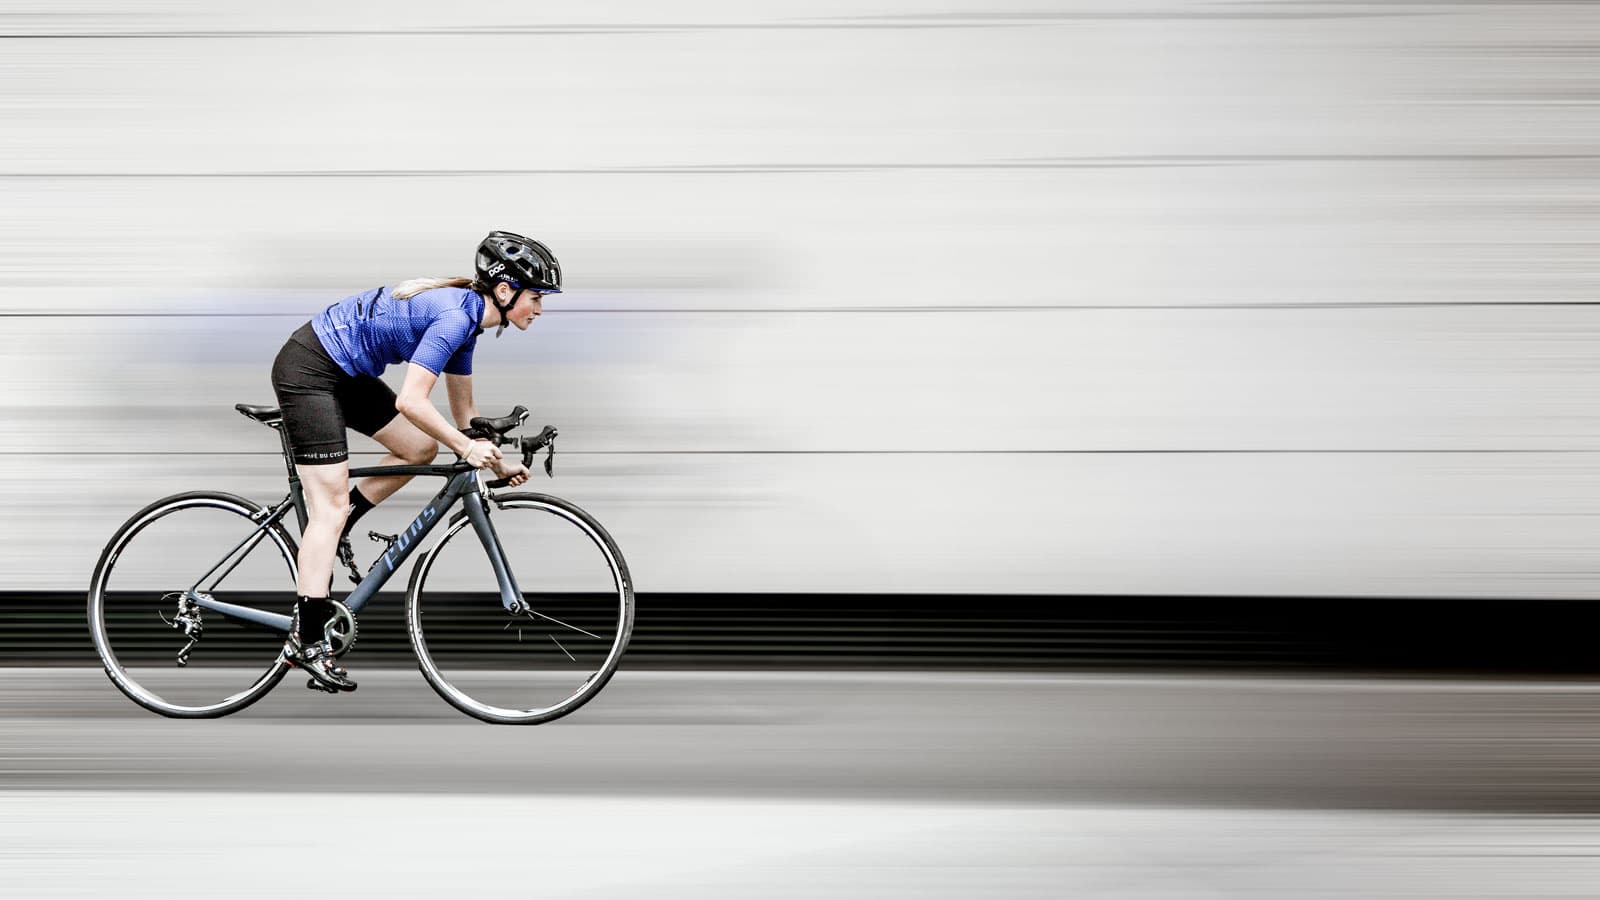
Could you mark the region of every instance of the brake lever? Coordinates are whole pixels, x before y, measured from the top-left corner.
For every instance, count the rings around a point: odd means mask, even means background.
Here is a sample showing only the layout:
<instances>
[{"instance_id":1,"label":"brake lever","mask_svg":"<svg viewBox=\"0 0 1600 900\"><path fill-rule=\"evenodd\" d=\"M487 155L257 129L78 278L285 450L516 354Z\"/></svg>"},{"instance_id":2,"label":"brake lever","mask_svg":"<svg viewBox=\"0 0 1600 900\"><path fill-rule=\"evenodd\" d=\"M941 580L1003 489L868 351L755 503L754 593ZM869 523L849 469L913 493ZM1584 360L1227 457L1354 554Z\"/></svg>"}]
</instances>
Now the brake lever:
<instances>
[{"instance_id":1,"label":"brake lever","mask_svg":"<svg viewBox=\"0 0 1600 900\"><path fill-rule=\"evenodd\" d=\"M547 477L553 478L553 462L554 446L556 435L555 429L548 426L538 436L523 439L523 465L528 468L532 467L535 455L541 444L547 451L544 466Z\"/></svg>"},{"instance_id":2,"label":"brake lever","mask_svg":"<svg viewBox=\"0 0 1600 900\"><path fill-rule=\"evenodd\" d=\"M544 469L548 477L553 478L553 462L554 440L552 439L544 444L547 452L544 464ZM534 446L524 445L523 464L526 468L532 468L537 451Z\"/></svg>"}]
</instances>

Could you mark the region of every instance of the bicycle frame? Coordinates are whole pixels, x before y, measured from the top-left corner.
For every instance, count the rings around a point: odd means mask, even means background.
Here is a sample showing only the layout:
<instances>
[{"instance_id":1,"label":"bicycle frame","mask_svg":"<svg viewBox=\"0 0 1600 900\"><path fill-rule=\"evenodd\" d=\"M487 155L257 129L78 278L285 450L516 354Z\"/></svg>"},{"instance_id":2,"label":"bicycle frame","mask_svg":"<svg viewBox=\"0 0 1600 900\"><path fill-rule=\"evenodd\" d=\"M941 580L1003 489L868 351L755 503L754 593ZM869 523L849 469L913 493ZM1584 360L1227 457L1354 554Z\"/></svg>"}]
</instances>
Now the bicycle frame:
<instances>
[{"instance_id":1,"label":"bicycle frame","mask_svg":"<svg viewBox=\"0 0 1600 900\"><path fill-rule=\"evenodd\" d=\"M478 471L459 463L449 466L384 466L352 468L349 473L351 479L377 475L430 475L449 479L389 548L343 602L353 613L361 610L391 578L459 499L463 502L463 511L455 515L466 515L485 550L498 582L502 605L514 616L527 610L497 534L489 518L488 497L484 492ZM272 508L263 511L257 529L239 543L185 593L200 607L287 633L293 623L290 616L216 600L209 594L266 535L266 530L294 509L302 529L306 520L303 495L291 464L290 494ZM204 591L198 587L238 553L239 557Z\"/></svg>"}]
</instances>

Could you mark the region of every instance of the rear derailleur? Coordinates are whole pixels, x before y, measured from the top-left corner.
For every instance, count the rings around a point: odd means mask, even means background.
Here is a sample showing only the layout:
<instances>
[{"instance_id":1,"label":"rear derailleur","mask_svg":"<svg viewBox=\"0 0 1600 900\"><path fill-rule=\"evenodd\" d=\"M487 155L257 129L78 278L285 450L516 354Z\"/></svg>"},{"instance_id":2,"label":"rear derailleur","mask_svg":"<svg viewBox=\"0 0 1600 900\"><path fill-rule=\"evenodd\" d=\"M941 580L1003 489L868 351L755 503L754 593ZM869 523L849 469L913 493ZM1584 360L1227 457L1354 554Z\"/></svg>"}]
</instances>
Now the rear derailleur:
<instances>
[{"instance_id":1,"label":"rear derailleur","mask_svg":"<svg viewBox=\"0 0 1600 900\"><path fill-rule=\"evenodd\" d=\"M204 629L201 610L196 598L207 595L189 591L166 594L163 598L164 602L176 600L177 608L174 618L170 620L158 610L158 616L171 627L182 632L189 639L175 659L175 664L179 667L187 666L191 652L203 635Z\"/></svg>"}]
</instances>

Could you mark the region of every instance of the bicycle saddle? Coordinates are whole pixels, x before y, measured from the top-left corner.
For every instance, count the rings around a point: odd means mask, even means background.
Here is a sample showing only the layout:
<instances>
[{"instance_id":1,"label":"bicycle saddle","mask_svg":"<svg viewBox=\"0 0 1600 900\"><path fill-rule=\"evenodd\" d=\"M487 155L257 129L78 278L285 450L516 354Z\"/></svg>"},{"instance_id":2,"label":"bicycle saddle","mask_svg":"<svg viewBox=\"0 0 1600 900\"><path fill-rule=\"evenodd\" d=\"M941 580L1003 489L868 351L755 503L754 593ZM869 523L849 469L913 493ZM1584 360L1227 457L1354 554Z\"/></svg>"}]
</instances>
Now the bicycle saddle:
<instances>
[{"instance_id":1,"label":"bicycle saddle","mask_svg":"<svg viewBox=\"0 0 1600 900\"><path fill-rule=\"evenodd\" d=\"M281 409L277 407L261 406L255 406L244 404L236 404L235 409L242 414L263 424L274 425L280 422L282 418Z\"/></svg>"}]
</instances>

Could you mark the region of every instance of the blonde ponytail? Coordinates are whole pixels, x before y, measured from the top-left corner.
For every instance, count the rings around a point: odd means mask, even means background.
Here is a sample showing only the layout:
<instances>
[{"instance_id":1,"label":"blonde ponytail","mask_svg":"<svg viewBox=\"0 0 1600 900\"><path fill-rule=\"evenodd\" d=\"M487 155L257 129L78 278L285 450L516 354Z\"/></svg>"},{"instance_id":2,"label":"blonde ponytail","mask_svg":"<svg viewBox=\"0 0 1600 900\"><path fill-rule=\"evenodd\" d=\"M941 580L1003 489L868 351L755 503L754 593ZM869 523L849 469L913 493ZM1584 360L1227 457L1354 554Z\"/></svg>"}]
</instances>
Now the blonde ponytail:
<instances>
[{"instance_id":1,"label":"blonde ponytail","mask_svg":"<svg viewBox=\"0 0 1600 900\"><path fill-rule=\"evenodd\" d=\"M473 278L459 277L446 278L434 277L425 277L407 280L394 286L390 292L394 298L404 300L409 299L422 292L440 288L472 288L481 292L482 288Z\"/></svg>"}]
</instances>

